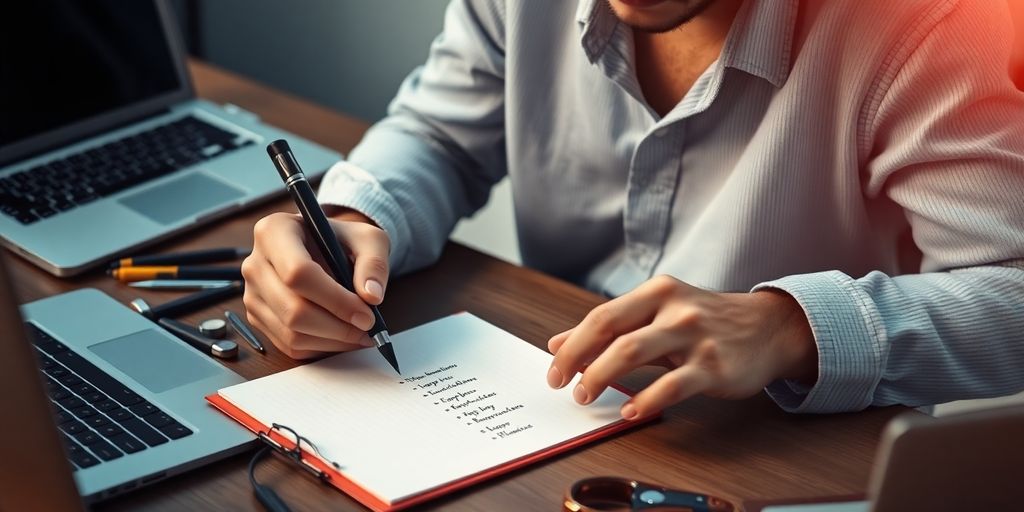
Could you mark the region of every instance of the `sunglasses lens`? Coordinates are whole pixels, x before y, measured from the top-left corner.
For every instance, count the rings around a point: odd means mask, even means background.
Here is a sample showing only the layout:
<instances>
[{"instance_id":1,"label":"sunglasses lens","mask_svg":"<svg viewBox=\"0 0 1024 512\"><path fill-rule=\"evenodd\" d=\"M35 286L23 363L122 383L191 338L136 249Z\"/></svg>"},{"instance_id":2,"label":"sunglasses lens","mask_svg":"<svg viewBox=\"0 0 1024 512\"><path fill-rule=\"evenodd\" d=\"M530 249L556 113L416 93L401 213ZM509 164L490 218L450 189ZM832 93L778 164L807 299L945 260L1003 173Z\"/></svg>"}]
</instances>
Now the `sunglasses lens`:
<instances>
[{"instance_id":1,"label":"sunglasses lens","mask_svg":"<svg viewBox=\"0 0 1024 512\"><path fill-rule=\"evenodd\" d=\"M578 483L573 490L573 497L579 504L596 510L609 511L630 510L634 488L627 481L610 479L592 479Z\"/></svg>"}]
</instances>

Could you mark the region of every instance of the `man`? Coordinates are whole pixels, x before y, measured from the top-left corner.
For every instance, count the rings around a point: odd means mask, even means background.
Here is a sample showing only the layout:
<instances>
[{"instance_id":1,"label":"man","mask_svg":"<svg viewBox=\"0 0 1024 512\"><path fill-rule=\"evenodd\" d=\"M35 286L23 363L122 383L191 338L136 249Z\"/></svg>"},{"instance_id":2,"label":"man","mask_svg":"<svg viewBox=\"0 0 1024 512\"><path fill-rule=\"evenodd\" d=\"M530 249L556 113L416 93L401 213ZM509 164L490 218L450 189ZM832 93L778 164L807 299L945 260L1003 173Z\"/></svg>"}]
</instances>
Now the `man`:
<instances>
[{"instance_id":1,"label":"man","mask_svg":"<svg viewBox=\"0 0 1024 512\"><path fill-rule=\"evenodd\" d=\"M467 0L452 2L426 65L406 79L386 118L324 179L319 198L333 216L336 233L353 250L358 297L341 289L310 256L311 246L297 216L275 213L256 224L254 253L244 264L248 317L283 351L296 359L370 344L362 331L373 323L364 302L381 303L390 270L404 272L433 263L455 223L484 204L491 186L508 174L511 182L524 263L614 297L548 343L555 356L546 380L559 388L584 371L573 397L583 405L594 400L610 382L638 366L658 363L669 370L621 408L625 419L643 417L696 394L739 399L766 390L788 412L837 412L898 403L915 406L1024 390L1024 100L1007 77L1010 30L1004 2L992 0L625 0Z\"/></svg>"}]
</instances>

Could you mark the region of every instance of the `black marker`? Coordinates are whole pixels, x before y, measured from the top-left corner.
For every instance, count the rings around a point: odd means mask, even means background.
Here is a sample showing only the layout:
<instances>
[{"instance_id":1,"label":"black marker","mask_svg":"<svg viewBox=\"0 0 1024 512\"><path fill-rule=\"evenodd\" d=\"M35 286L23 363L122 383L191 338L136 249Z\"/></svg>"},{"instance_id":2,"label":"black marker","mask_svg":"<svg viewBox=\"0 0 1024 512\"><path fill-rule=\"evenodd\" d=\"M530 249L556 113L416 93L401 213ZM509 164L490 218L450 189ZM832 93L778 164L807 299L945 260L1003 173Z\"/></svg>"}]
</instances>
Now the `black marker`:
<instances>
[{"instance_id":1,"label":"black marker","mask_svg":"<svg viewBox=\"0 0 1024 512\"><path fill-rule=\"evenodd\" d=\"M236 284L227 287L208 289L198 292L155 306L151 306L141 298L133 300L130 304L137 312L154 321L164 317L172 317L187 314L204 308L216 303L226 300L242 293L244 289L244 284Z\"/></svg>"},{"instance_id":2,"label":"black marker","mask_svg":"<svg viewBox=\"0 0 1024 512\"><path fill-rule=\"evenodd\" d=\"M110 269L133 266L148 266L181 265L227 261L234 260L248 256L252 250L248 248L241 248L227 247L176 253L147 255L123 258L110 264Z\"/></svg>"},{"instance_id":3,"label":"black marker","mask_svg":"<svg viewBox=\"0 0 1024 512\"><path fill-rule=\"evenodd\" d=\"M335 280L354 294L353 273L349 261L315 195L286 141L278 139L267 146L267 151L297 206L305 222L307 228L313 237ZM393 368L400 374L399 367L385 323L377 307L370 304L375 322L367 333L374 341L379 351Z\"/></svg>"}]
</instances>

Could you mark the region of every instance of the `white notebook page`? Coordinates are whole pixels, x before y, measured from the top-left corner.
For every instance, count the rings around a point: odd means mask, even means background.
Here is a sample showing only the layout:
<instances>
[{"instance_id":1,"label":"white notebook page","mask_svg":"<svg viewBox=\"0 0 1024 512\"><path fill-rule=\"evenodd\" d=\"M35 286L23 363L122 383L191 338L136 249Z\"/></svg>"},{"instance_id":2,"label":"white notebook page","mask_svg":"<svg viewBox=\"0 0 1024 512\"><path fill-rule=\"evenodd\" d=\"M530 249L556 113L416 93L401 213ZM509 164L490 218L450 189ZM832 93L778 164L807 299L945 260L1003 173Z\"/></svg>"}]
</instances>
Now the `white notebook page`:
<instances>
[{"instance_id":1,"label":"white notebook page","mask_svg":"<svg viewBox=\"0 0 1024 512\"><path fill-rule=\"evenodd\" d=\"M470 314L463 312L396 335L392 339L403 376L398 376L374 347L343 354L218 391L220 395L263 424L283 423L315 443L324 457L339 463L345 476L385 501L395 502L585 434L621 420L619 409L629 396L610 388L593 404L581 407L571 399L572 384L560 390L551 390L545 382L552 355Z\"/></svg>"}]
</instances>

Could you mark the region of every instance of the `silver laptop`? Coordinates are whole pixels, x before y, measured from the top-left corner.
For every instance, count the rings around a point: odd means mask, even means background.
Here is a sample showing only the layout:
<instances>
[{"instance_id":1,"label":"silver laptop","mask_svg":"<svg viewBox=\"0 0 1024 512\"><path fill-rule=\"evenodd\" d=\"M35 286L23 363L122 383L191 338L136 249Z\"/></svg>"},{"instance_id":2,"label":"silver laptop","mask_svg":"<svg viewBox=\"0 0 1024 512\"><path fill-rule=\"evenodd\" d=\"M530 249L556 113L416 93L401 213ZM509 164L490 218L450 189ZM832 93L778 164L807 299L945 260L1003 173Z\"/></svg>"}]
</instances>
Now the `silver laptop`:
<instances>
[{"instance_id":1,"label":"silver laptop","mask_svg":"<svg viewBox=\"0 0 1024 512\"><path fill-rule=\"evenodd\" d=\"M925 511L935 512L1024 510L1024 488L1021 468L1024 461L1024 405L1015 405L946 416L936 419L924 415L912 414L898 416L887 425L880 442L869 484L867 500L801 500L793 504L759 504L747 507L746 512L892 512Z\"/></svg>"},{"instance_id":2,"label":"silver laptop","mask_svg":"<svg viewBox=\"0 0 1024 512\"><path fill-rule=\"evenodd\" d=\"M222 107L195 98L180 38L166 0L116 1L55 0L44 2L15 2L8 6L0 26L0 47L5 49L0 65L0 212L0 238L8 246L50 272L61 276L75 274L129 251L239 209L284 190L263 149L266 141L287 138L313 175L322 174L341 155L261 122L254 115L230 106Z\"/></svg>"},{"instance_id":3,"label":"silver laptop","mask_svg":"<svg viewBox=\"0 0 1024 512\"><path fill-rule=\"evenodd\" d=\"M0 460L0 510L55 510L65 508L50 501L70 499L60 497L60 484L73 478L77 493L86 502L111 497L246 449L254 441L252 434L208 405L203 397L219 389L245 380L97 290L83 289L32 302L18 310L6 270L0 260L0 380L0 410L4 410L0 433L7 446ZM28 491L31 484L43 487L31 507L4 502Z\"/></svg>"}]
</instances>

